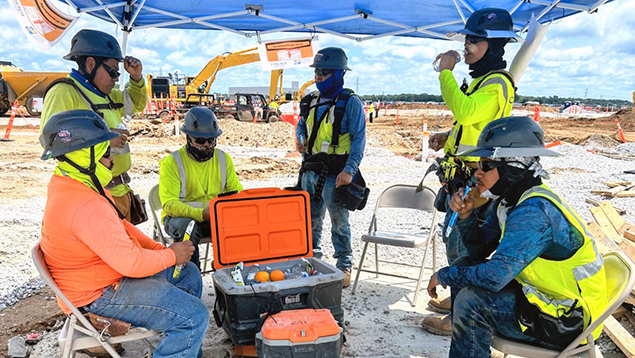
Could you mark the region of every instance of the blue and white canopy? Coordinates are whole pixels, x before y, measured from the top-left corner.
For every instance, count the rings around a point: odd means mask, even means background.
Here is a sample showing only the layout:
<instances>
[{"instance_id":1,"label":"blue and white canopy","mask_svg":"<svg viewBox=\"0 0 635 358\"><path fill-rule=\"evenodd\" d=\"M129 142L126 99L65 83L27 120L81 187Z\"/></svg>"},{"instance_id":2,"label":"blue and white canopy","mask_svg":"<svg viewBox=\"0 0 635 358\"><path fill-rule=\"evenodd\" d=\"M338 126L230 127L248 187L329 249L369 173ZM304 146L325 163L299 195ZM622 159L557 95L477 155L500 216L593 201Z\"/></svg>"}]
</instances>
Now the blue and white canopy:
<instances>
[{"instance_id":1,"label":"blue and white canopy","mask_svg":"<svg viewBox=\"0 0 635 358\"><path fill-rule=\"evenodd\" d=\"M262 35L279 32L328 33L360 42L387 36L405 36L449 40L448 34L463 28L465 22L473 11L487 7L504 8L512 14L515 31L526 31L532 12L540 23L546 23L581 12L593 13L602 5L612 0L401 0L321 0L317 1L295 0L251 0L247 1L223 0L58 0L69 5L80 13L87 13L103 20L115 23L125 32L151 28L205 29L226 31L250 37L258 37Z\"/></svg>"}]
</instances>

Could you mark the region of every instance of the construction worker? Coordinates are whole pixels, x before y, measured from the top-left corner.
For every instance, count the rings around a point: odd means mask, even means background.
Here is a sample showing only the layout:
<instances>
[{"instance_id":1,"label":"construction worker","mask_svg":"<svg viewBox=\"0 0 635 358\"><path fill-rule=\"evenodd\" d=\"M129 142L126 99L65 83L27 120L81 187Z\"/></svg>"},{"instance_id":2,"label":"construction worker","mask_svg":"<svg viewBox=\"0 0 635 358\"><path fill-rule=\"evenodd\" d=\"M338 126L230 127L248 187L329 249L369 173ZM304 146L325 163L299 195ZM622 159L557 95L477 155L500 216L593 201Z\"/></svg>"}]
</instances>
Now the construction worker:
<instances>
[{"instance_id":1,"label":"construction worker","mask_svg":"<svg viewBox=\"0 0 635 358\"><path fill-rule=\"evenodd\" d=\"M372 123L373 123L373 116L375 112L375 107L374 102L372 102L370 103L369 112L369 122Z\"/></svg>"},{"instance_id":2,"label":"construction worker","mask_svg":"<svg viewBox=\"0 0 635 358\"><path fill-rule=\"evenodd\" d=\"M142 73L142 64L139 59L129 56L123 57L119 44L114 37L101 31L85 29L78 32L72 39L70 52L63 58L77 63L78 68L71 71L67 78L55 81L47 89L44 99L40 131L51 116L58 112L75 109L90 109L98 113L113 131L121 134L110 142L114 157L113 180L105 185L113 197L118 209L130 221L130 203L133 199L129 185L130 178L127 172L131 166L131 156L127 136L130 134L122 122L122 118L144 110L146 103L147 95ZM114 88L120 74L117 67L123 61L125 70L130 74L130 80L124 92Z\"/></svg>"},{"instance_id":3,"label":"construction worker","mask_svg":"<svg viewBox=\"0 0 635 358\"><path fill-rule=\"evenodd\" d=\"M177 241L182 241L188 225L191 220L195 220L196 224L190 236L195 248L191 261L200 267L198 245L202 237L210 237L210 213L208 203L220 193L235 191L239 191L243 189L235 172L232 160L229 155L216 147L217 139L222 133L215 115L211 110L205 107L196 107L189 110L180 129L186 136L186 145L164 158L160 164L159 191L162 207L162 217L166 232Z\"/></svg>"},{"instance_id":4,"label":"construction worker","mask_svg":"<svg viewBox=\"0 0 635 358\"><path fill-rule=\"evenodd\" d=\"M201 347L209 319L207 307L200 299L203 287L201 276L195 265L187 262L195 250L191 242L177 242L167 247L154 241L121 217L115 208L111 194L102 188L110 181L112 174L102 160L109 147L109 141L118 137L119 133L111 132L103 119L91 110L72 110L57 113L51 116L42 130L41 140L44 145L43 160L54 158L59 161L48 187L40 244L47 264L54 280L71 303L81 311L128 322L135 326L164 332L163 338L157 346L153 357L198 357L202 355ZM177 279L173 278L175 263L185 265ZM70 309L58 299L58 304L65 314L70 314Z\"/></svg>"},{"instance_id":5,"label":"construction worker","mask_svg":"<svg viewBox=\"0 0 635 358\"><path fill-rule=\"evenodd\" d=\"M301 183L301 187L311 195L311 214L314 257L322 258L321 242L323 221L327 208L331 219L331 237L337 261L336 267L345 273L346 277L343 281L344 288L349 286L353 259L348 209L335 203L336 188L348 186L354 179L360 179L359 166L363 156L366 141L364 108L362 103L352 90L344 88L344 74L351 69L347 65L348 58L342 48L330 47L319 50L310 66L315 68L314 75L317 90L304 97L301 103L301 116L296 128L296 141L299 153L304 153ZM316 169L311 163L321 164L323 169Z\"/></svg>"},{"instance_id":6,"label":"construction worker","mask_svg":"<svg viewBox=\"0 0 635 358\"><path fill-rule=\"evenodd\" d=\"M453 114L455 122L450 132L433 134L429 139L429 147L436 151L443 148L445 157L437 172L443 187L437 198L437 208L446 212L451 197L459 187L464 187L476 168L477 157L463 157L456 154L471 148L475 145L482 128L493 120L507 116L511 113L514 96L514 84L511 75L504 71L506 63L503 59L505 45L511 41L515 41L518 37L513 31L512 17L505 9L486 8L474 12L468 19L464 29L457 32L464 34L465 62L471 70L470 75L473 79L468 87L466 80L460 88L452 73L457 61L455 51L450 51L440 55L439 75L442 97ZM447 259L450 264L459 257L467 253L457 229L451 231L450 235L445 234L451 215L446 215L442 232L446 250ZM421 326L434 333L447 335L451 333L451 316L425 316ZM442 313L449 313L451 306L449 297L442 299L431 299L428 304L432 310ZM492 204L488 199L479 196L474 209L482 220L487 217Z\"/></svg>"},{"instance_id":7,"label":"construction worker","mask_svg":"<svg viewBox=\"0 0 635 358\"><path fill-rule=\"evenodd\" d=\"M597 318L607 307L606 279L602 259L584 222L568 204L541 180L547 175L540 163L539 156L551 156L559 154L544 148L543 129L529 117L507 117L486 125L479 137L476 147L459 155L480 157L479 168L476 172L476 189L495 198L495 208L480 228L474 209L475 198L469 193L465 200L460 200L465 190L460 188L450 201L450 209L459 213L457 226L469 254L431 275L427 292L435 298L437 285L450 285L453 297L453 324L450 357L490 358L491 329L495 330L506 337L552 348L564 348L585 329L590 321ZM599 336L603 327L599 327L593 333L594 339Z\"/></svg>"}]
</instances>

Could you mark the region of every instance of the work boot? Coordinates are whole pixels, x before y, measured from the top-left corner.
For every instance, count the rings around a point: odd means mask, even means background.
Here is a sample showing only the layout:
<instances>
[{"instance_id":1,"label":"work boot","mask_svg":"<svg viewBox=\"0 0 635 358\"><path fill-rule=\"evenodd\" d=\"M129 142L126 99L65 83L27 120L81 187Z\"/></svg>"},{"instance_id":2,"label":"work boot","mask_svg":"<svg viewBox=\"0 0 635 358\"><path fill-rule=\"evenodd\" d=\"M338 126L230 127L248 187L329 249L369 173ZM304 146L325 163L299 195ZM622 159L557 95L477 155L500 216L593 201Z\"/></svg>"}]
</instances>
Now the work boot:
<instances>
[{"instance_id":1,"label":"work boot","mask_svg":"<svg viewBox=\"0 0 635 358\"><path fill-rule=\"evenodd\" d=\"M421 324L423 328L432 333L439 335L449 336L452 335L452 318L448 315L442 315L440 316L427 316L422 320Z\"/></svg>"},{"instance_id":2,"label":"work boot","mask_svg":"<svg viewBox=\"0 0 635 358\"><path fill-rule=\"evenodd\" d=\"M504 353L497 350L493 348L491 348L491 358L504 358L505 356L505 354Z\"/></svg>"},{"instance_id":3,"label":"work boot","mask_svg":"<svg viewBox=\"0 0 635 358\"><path fill-rule=\"evenodd\" d=\"M94 347L86 349L79 350L76 352L81 353L82 353L92 357L111 357L111 355L106 351L104 347L100 346L96 347ZM119 343L115 343L117 344L112 344L113 349L118 353L121 354L124 350L123 346Z\"/></svg>"},{"instance_id":4,"label":"work boot","mask_svg":"<svg viewBox=\"0 0 635 358\"><path fill-rule=\"evenodd\" d=\"M432 311L444 314L449 314L451 309L451 297L447 297L443 299L436 298L432 298L428 301L428 305L430 309Z\"/></svg>"},{"instance_id":5,"label":"work boot","mask_svg":"<svg viewBox=\"0 0 635 358\"><path fill-rule=\"evenodd\" d=\"M348 271L344 270L343 272L346 276L343 280L343 288L349 287L350 285L351 277L351 273Z\"/></svg>"}]
</instances>

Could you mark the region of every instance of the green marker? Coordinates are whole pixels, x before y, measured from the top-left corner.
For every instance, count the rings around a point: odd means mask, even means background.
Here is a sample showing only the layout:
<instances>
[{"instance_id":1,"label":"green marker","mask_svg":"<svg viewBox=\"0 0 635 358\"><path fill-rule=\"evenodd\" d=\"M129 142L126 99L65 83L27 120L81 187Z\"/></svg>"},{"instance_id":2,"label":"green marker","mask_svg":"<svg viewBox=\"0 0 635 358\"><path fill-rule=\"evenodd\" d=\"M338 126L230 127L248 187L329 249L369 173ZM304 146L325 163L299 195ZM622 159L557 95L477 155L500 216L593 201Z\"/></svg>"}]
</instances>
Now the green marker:
<instances>
[{"instance_id":1,"label":"green marker","mask_svg":"<svg viewBox=\"0 0 635 358\"><path fill-rule=\"evenodd\" d=\"M190 236L193 230L194 226L196 222L195 220L191 220L188 225L186 229L186 231L184 235L183 242L188 241L190 240ZM182 269L185 266L176 264L175 267L173 274L173 278L178 278Z\"/></svg>"}]
</instances>

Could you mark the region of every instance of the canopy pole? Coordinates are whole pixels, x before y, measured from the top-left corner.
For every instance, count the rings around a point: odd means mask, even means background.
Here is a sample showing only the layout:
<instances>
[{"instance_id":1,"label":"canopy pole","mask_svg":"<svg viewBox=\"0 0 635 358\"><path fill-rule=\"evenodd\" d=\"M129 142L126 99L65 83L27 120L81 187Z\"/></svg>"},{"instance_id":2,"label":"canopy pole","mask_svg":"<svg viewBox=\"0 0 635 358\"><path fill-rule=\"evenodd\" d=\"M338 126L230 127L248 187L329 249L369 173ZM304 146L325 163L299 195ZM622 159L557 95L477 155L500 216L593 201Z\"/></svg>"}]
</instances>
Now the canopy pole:
<instances>
[{"instance_id":1,"label":"canopy pole","mask_svg":"<svg viewBox=\"0 0 635 358\"><path fill-rule=\"evenodd\" d=\"M124 30L125 31L122 31L123 35L122 44L122 54L124 59L127 53L127 44L129 32ZM124 91L125 87L126 79L128 76L124 68L121 72L121 77L119 83L119 87L121 91ZM126 67L125 66L122 62L122 67Z\"/></svg>"}]
</instances>

